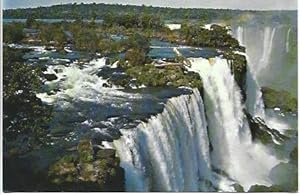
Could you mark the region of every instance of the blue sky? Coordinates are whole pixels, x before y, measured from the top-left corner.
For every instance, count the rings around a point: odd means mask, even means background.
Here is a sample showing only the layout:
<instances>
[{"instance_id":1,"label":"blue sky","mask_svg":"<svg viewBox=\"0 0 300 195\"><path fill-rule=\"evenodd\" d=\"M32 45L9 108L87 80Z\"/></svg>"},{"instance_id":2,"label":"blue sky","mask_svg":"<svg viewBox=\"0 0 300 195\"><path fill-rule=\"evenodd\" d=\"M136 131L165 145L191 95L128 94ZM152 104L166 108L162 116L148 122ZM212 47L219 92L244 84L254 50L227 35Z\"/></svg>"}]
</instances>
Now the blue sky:
<instances>
[{"instance_id":1,"label":"blue sky","mask_svg":"<svg viewBox=\"0 0 300 195\"><path fill-rule=\"evenodd\" d=\"M221 8L242 9L269 10L280 9L278 10L285 9L293 9L293 10L297 9L297 0L59 0L4 0L3 5L4 9L15 8L22 8L43 6L47 6L56 4L75 3L73 2L81 3L79 2L90 3L94 2L97 3L112 3L127 4L142 5L142 4L155 6L182 7L207 8Z\"/></svg>"}]
</instances>

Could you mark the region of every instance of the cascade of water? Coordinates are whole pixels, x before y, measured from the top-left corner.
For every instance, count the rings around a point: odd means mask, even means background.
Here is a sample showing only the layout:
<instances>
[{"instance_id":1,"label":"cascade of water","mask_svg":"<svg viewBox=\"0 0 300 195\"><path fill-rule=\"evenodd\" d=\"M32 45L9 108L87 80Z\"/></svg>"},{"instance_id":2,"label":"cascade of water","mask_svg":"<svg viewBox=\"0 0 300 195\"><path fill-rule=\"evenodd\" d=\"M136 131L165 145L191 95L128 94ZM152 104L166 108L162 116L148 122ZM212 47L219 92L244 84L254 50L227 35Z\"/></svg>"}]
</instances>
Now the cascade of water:
<instances>
[{"instance_id":1,"label":"cascade of water","mask_svg":"<svg viewBox=\"0 0 300 195\"><path fill-rule=\"evenodd\" d=\"M276 29L275 27L274 27L271 32L271 27L265 27L264 32L263 50L262 56L260 60L258 65L256 66L255 75L261 71L262 70L266 68L269 64L270 59L273 45L273 40L275 35Z\"/></svg>"},{"instance_id":2,"label":"cascade of water","mask_svg":"<svg viewBox=\"0 0 300 195\"><path fill-rule=\"evenodd\" d=\"M237 40L239 41L240 45L244 45L244 28L242 26L238 26L236 34L237 36Z\"/></svg>"},{"instance_id":3,"label":"cascade of water","mask_svg":"<svg viewBox=\"0 0 300 195\"><path fill-rule=\"evenodd\" d=\"M240 91L237 86L226 59L217 58L213 61L199 58L191 59L191 70L199 73L203 81L205 94L205 105L208 122L209 136L213 149L211 155L212 165L215 167L228 173L231 178L238 181L247 191L251 185L258 184L271 185L268 175L271 169L280 162L274 157L268 154L263 145L252 143L249 128L244 119L243 108L241 101L241 96Z\"/></svg>"},{"instance_id":4,"label":"cascade of water","mask_svg":"<svg viewBox=\"0 0 300 195\"><path fill-rule=\"evenodd\" d=\"M287 33L286 42L286 53L290 52L289 51L289 40L291 29L292 28L289 28Z\"/></svg>"},{"instance_id":5,"label":"cascade of water","mask_svg":"<svg viewBox=\"0 0 300 195\"><path fill-rule=\"evenodd\" d=\"M253 116L255 116L260 117L264 119L265 118L264 103L262 97L262 93L259 86L256 78L255 69L256 69L248 55L245 54L246 58L247 58L248 66L246 76L246 96L247 94L246 104L248 112ZM240 44L246 46L247 43L244 40L244 28L240 25L237 29L236 37ZM268 36L266 36L268 30L265 30L265 38L264 36L265 40ZM267 44L267 40L263 42ZM265 50L266 46L264 46Z\"/></svg>"},{"instance_id":6,"label":"cascade of water","mask_svg":"<svg viewBox=\"0 0 300 195\"><path fill-rule=\"evenodd\" d=\"M126 181L126 191L205 191L209 190L206 182L211 180L211 171L209 153L209 143L206 126L207 126L204 114L204 109L201 97L199 91L195 89L192 95L183 95L179 97L172 98L168 101L164 110L161 114L151 117L147 123L142 122L135 130L121 130L123 135L120 140L114 141L115 146L121 159L121 166L125 169Z\"/></svg>"}]
</instances>

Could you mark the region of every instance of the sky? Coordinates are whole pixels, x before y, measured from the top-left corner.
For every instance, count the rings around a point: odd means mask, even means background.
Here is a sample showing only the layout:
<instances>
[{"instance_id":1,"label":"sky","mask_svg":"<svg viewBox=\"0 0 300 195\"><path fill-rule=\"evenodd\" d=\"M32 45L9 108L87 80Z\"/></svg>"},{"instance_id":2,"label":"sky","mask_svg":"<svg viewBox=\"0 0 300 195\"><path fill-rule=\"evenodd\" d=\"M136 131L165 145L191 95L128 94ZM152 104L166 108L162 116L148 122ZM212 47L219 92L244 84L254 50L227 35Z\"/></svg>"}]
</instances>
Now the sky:
<instances>
[{"instance_id":1,"label":"sky","mask_svg":"<svg viewBox=\"0 0 300 195\"><path fill-rule=\"evenodd\" d=\"M3 9L18 8L23 8L43 6L48 6L56 4L77 3L82 3L80 2L89 3L106 3L113 4L117 3L122 4L143 5L141 4L147 5L167 7L171 7L198 8L219 8L240 9L263 10L297 10L297 0L4 0L3 5Z\"/></svg>"}]
</instances>

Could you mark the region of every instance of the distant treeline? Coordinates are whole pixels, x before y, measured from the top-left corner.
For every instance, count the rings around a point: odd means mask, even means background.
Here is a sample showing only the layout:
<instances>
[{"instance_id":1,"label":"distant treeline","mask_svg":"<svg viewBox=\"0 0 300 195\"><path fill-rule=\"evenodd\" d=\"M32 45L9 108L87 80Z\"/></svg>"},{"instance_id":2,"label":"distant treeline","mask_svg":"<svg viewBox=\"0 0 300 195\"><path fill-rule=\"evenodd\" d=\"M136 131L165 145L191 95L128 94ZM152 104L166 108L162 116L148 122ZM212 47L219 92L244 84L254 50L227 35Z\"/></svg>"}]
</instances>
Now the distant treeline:
<instances>
[{"instance_id":1,"label":"distant treeline","mask_svg":"<svg viewBox=\"0 0 300 195\"><path fill-rule=\"evenodd\" d=\"M48 19L56 19L60 18L65 19L103 19L109 15L122 15L130 13L141 14L154 14L160 17L164 20L180 20L184 19L189 20L200 20L203 22L210 22L214 20L224 20L226 21L243 17L244 15L255 14L256 17L261 17L270 19L274 22L286 22L286 20L292 20L293 18L297 18L297 11L246 11L240 10L218 9L181 8L156 7L141 5L143 6L128 5L95 3L91 4L86 4L82 3L80 4L74 3L72 4L54 5L50 7L44 7L20 9L12 9L4 10L3 14L5 19L22 18L26 18L30 17Z\"/></svg>"}]
</instances>

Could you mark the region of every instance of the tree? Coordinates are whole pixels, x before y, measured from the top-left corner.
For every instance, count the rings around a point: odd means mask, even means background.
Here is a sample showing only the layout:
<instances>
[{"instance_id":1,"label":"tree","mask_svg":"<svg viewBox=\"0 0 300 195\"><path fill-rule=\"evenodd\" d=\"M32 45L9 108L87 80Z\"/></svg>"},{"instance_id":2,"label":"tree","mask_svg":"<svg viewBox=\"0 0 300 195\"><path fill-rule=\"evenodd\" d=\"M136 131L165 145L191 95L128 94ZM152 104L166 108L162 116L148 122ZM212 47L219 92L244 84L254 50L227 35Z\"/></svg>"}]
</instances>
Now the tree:
<instances>
[{"instance_id":1,"label":"tree","mask_svg":"<svg viewBox=\"0 0 300 195\"><path fill-rule=\"evenodd\" d=\"M31 15L27 18L26 23L26 27L28 28L32 28L36 23L36 21L32 15Z\"/></svg>"},{"instance_id":2,"label":"tree","mask_svg":"<svg viewBox=\"0 0 300 195\"><path fill-rule=\"evenodd\" d=\"M47 125L50 119L51 112L51 108L43 104L40 99L36 97L36 93L41 87L41 82L38 76L39 74L39 70L27 65L23 63L22 52L17 50L4 47L3 66L3 129L5 152L9 153L13 150L18 153L27 152L37 145L44 143L47 131Z\"/></svg>"},{"instance_id":3,"label":"tree","mask_svg":"<svg viewBox=\"0 0 300 195\"><path fill-rule=\"evenodd\" d=\"M134 49L130 49L126 52L125 57L125 59L128 60L129 64L133 66L141 66L145 64L146 60L146 56L144 52L136 48L132 48Z\"/></svg>"},{"instance_id":4,"label":"tree","mask_svg":"<svg viewBox=\"0 0 300 195\"><path fill-rule=\"evenodd\" d=\"M25 36L23 32L23 26L19 24L10 24L8 25L3 25L3 39L5 43L18 43L22 41L25 37Z\"/></svg>"}]
</instances>

